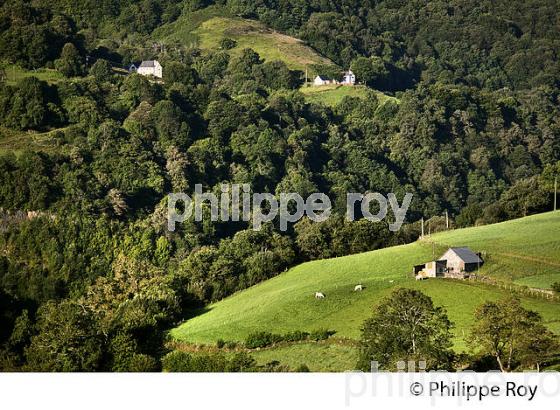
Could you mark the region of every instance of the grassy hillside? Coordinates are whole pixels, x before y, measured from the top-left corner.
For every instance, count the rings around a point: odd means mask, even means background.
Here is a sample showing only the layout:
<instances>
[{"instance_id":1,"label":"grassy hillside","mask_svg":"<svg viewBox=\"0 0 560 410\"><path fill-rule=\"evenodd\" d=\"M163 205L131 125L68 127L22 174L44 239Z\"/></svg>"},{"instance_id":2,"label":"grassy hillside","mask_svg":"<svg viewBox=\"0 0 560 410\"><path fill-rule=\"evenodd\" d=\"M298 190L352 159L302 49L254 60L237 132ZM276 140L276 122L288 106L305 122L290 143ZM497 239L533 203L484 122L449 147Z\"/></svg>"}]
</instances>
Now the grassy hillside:
<instances>
[{"instance_id":1,"label":"grassy hillside","mask_svg":"<svg viewBox=\"0 0 560 410\"><path fill-rule=\"evenodd\" d=\"M548 213L497 224L453 231L436 235L432 238L441 251L450 246L458 246L462 244L466 244L485 254L486 263L481 272L499 279L548 289L553 282L560 281L560 217L560 213Z\"/></svg>"},{"instance_id":2,"label":"grassy hillside","mask_svg":"<svg viewBox=\"0 0 560 410\"><path fill-rule=\"evenodd\" d=\"M57 141L56 130L46 132L16 131L0 126L0 154L5 153L13 153L18 155L25 150L49 152L61 151Z\"/></svg>"},{"instance_id":3,"label":"grassy hillside","mask_svg":"<svg viewBox=\"0 0 560 410\"><path fill-rule=\"evenodd\" d=\"M0 65L1 74L5 77L5 82L9 85L14 85L24 78L33 76L50 84L55 83L63 79L63 75L59 72L57 70L44 68L35 70L27 70L22 68L15 64L10 64L3 62Z\"/></svg>"},{"instance_id":4,"label":"grassy hillside","mask_svg":"<svg viewBox=\"0 0 560 410\"><path fill-rule=\"evenodd\" d=\"M262 330L283 333L288 331L326 328L337 331L336 337L359 338L361 324L371 313L372 306L397 286L416 288L431 296L436 304L444 306L455 325L455 347L461 350L466 348L465 337L473 322L473 310L485 300L495 300L505 296L507 291L478 283L440 279L417 282L410 275L412 266L432 259L433 255L439 256L448 245L464 245L486 253L487 263L482 269L483 273L504 277L518 278L555 278L560 270L560 246L557 239L560 233L560 212L538 215L493 225L458 230L437 234L428 239L407 245L339 258L304 263L272 279L211 305L201 314L189 320L170 333L176 340L212 344L219 338L230 340L243 340L251 331ZM560 303L527 297L522 299L523 305L542 314L547 324L553 331L560 333ZM304 355L307 344L290 347L290 356ZM366 287L363 292L353 292L353 286L360 282ZM313 295L317 291L325 292L325 300L316 300ZM268 351L268 359L278 353L278 361L282 357L279 352Z\"/></svg>"},{"instance_id":5,"label":"grassy hillside","mask_svg":"<svg viewBox=\"0 0 560 410\"><path fill-rule=\"evenodd\" d=\"M229 51L232 55L236 55L244 48L252 48L263 58L268 61L277 60L284 61L291 69L305 70L306 65L319 64L333 64L330 60L323 57L311 48L305 45L301 40L282 34L270 29L258 22L229 15L225 9L219 6L212 6L202 10L185 14L176 21L159 28L153 33L153 37L165 43L170 44L178 43L187 46L197 47L203 50L219 49L221 39L230 38L237 42L237 46Z\"/></svg>"},{"instance_id":6,"label":"grassy hillside","mask_svg":"<svg viewBox=\"0 0 560 410\"><path fill-rule=\"evenodd\" d=\"M302 364L306 364L312 371L319 372L324 372L346 370L353 369L357 361L357 349L353 346L349 346L329 340L316 343L302 343L261 350L250 353L260 365L264 365L273 361L277 361L293 369L297 369Z\"/></svg>"},{"instance_id":7,"label":"grassy hillside","mask_svg":"<svg viewBox=\"0 0 560 410\"><path fill-rule=\"evenodd\" d=\"M376 91L364 86L357 85L352 87L339 85L326 85L324 86L313 86L303 87L299 90L305 95L306 101L314 103L318 103L333 107L339 104L345 96L367 99L371 92L376 96L381 104L385 103L387 101L393 101L398 103L398 99L387 95L379 91Z\"/></svg>"}]
</instances>

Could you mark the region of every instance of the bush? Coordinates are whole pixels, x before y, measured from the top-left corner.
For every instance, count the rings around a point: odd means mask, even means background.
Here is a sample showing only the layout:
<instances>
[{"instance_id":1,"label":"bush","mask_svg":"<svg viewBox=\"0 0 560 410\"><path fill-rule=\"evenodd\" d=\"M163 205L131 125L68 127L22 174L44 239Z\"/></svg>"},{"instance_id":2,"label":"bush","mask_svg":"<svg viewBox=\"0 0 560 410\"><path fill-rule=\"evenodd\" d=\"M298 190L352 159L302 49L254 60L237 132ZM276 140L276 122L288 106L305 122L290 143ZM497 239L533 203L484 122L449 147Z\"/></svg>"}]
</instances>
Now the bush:
<instances>
[{"instance_id":1,"label":"bush","mask_svg":"<svg viewBox=\"0 0 560 410\"><path fill-rule=\"evenodd\" d=\"M309 336L309 332L295 331L291 332L284 335L283 340L289 342L293 342L307 340Z\"/></svg>"},{"instance_id":2,"label":"bush","mask_svg":"<svg viewBox=\"0 0 560 410\"><path fill-rule=\"evenodd\" d=\"M173 351L165 356L162 361L164 371L171 372L225 372L228 364L227 360L223 354L205 354L195 355L179 351Z\"/></svg>"},{"instance_id":3,"label":"bush","mask_svg":"<svg viewBox=\"0 0 560 410\"><path fill-rule=\"evenodd\" d=\"M268 332L257 332L249 334L245 342L245 347L252 349L266 347L282 341L290 342L294 342L308 340L315 340L313 341L326 340L336 332L324 329L319 329L310 333L301 331L295 331L281 335L275 334Z\"/></svg>"},{"instance_id":4,"label":"bush","mask_svg":"<svg viewBox=\"0 0 560 410\"><path fill-rule=\"evenodd\" d=\"M237 353L229 360L222 353L216 353L194 354L178 351L173 351L165 356L162 361L164 371L173 372L245 372L254 371L258 369L256 362L251 355L244 352Z\"/></svg>"},{"instance_id":5,"label":"bush","mask_svg":"<svg viewBox=\"0 0 560 410\"><path fill-rule=\"evenodd\" d=\"M238 344L237 342L233 341L226 341L222 339L218 339L216 342L216 347L219 349L226 348L230 350L237 348Z\"/></svg>"},{"instance_id":6,"label":"bush","mask_svg":"<svg viewBox=\"0 0 560 410\"><path fill-rule=\"evenodd\" d=\"M245 342L245 346L250 349L260 348L270 346L274 344L283 340L282 336L263 331L261 332L255 332L248 335Z\"/></svg>"},{"instance_id":7,"label":"bush","mask_svg":"<svg viewBox=\"0 0 560 410\"><path fill-rule=\"evenodd\" d=\"M300 373L309 372L310 372L310 370L306 364L300 364L296 369L295 371Z\"/></svg>"},{"instance_id":8,"label":"bush","mask_svg":"<svg viewBox=\"0 0 560 410\"><path fill-rule=\"evenodd\" d=\"M220 42L220 47L224 50L229 50L235 47L236 47L237 43L235 40L228 38L223 38Z\"/></svg>"},{"instance_id":9,"label":"bush","mask_svg":"<svg viewBox=\"0 0 560 410\"><path fill-rule=\"evenodd\" d=\"M289 372L290 370L288 366L284 365L282 365L279 361L275 360L268 362L263 366L259 367L259 371L264 372Z\"/></svg>"},{"instance_id":10,"label":"bush","mask_svg":"<svg viewBox=\"0 0 560 410\"><path fill-rule=\"evenodd\" d=\"M162 364L164 371L173 372L178 372L185 371L190 366L191 356L190 354L178 351L172 351L162 358Z\"/></svg>"},{"instance_id":11,"label":"bush","mask_svg":"<svg viewBox=\"0 0 560 410\"><path fill-rule=\"evenodd\" d=\"M310 333L309 338L311 340L319 341L320 340L325 340L335 333L336 332L324 329L320 329L314 331Z\"/></svg>"},{"instance_id":12,"label":"bush","mask_svg":"<svg viewBox=\"0 0 560 410\"><path fill-rule=\"evenodd\" d=\"M248 372L257 370L256 360L246 352L240 352L235 354L228 364L226 370L226 371L231 372Z\"/></svg>"},{"instance_id":13,"label":"bush","mask_svg":"<svg viewBox=\"0 0 560 410\"><path fill-rule=\"evenodd\" d=\"M227 343L226 341L225 347L231 350L236 348L238 344L237 342L233 341L228 341Z\"/></svg>"},{"instance_id":14,"label":"bush","mask_svg":"<svg viewBox=\"0 0 560 410\"><path fill-rule=\"evenodd\" d=\"M551 287L555 292L560 293L560 282L556 282L552 284Z\"/></svg>"},{"instance_id":15,"label":"bush","mask_svg":"<svg viewBox=\"0 0 560 410\"><path fill-rule=\"evenodd\" d=\"M159 367L158 362L155 358L149 355L143 354L134 354L130 361L129 370L131 372L155 372L159 371Z\"/></svg>"}]
</instances>

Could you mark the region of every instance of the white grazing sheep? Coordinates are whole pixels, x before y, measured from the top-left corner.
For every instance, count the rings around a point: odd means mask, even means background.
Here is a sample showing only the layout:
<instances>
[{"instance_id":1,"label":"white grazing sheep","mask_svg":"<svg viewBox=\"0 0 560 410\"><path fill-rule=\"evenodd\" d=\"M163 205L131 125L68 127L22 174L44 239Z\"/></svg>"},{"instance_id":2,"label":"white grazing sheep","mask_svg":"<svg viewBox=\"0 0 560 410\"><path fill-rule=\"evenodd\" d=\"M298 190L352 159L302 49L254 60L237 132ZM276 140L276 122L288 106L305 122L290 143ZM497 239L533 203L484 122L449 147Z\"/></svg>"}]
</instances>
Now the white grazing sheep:
<instances>
[{"instance_id":1,"label":"white grazing sheep","mask_svg":"<svg viewBox=\"0 0 560 410\"><path fill-rule=\"evenodd\" d=\"M354 287L354 291L361 291L363 290L363 286L360 284L359 284Z\"/></svg>"},{"instance_id":2,"label":"white grazing sheep","mask_svg":"<svg viewBox=\"0 0 560 410\"><path fill-rule=\"evenodd\" d=\"M320 292L316 292L315 294L315 298L317 299L321 299L325 298L325 295L324 294Z\"/></svg>"}]
</instances>

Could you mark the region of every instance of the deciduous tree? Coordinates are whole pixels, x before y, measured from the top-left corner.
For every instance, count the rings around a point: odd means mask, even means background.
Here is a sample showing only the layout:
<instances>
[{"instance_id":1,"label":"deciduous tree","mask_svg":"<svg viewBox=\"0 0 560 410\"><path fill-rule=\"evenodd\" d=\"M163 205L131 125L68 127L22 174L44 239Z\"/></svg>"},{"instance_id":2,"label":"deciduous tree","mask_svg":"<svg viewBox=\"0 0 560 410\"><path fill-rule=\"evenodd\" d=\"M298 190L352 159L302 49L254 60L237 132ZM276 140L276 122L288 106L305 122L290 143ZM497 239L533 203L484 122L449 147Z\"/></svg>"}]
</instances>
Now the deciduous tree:
<instances>
[{"instance_id":1,"label":"deciduous tree","mask_svg":"<svg viewBox=\"0 0 560 410\"><path fill-rule=\"evenodd\" d=\"M417 290L407 289L397 289L374 309L374 315L363 324L362 331L361 345L358 368L365 371L370 371L371 361L377 361L381 370L395 370L398 361L425 361L428 369L450 369L453 354L451 350L451 332L452 324L443 308L434 306L433 302L430 297Z\"/></svg>"}]
</instances>

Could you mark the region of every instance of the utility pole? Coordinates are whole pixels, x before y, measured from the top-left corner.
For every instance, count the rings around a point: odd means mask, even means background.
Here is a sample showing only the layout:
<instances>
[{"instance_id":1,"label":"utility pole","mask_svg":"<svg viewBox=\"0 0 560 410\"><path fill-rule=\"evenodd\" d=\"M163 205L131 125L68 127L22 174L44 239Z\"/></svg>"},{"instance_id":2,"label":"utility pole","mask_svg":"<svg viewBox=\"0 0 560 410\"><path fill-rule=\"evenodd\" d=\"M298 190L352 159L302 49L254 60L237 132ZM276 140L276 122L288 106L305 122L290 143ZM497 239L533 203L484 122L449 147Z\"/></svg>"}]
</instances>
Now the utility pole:
<instances>
[{"instance_id":1,"label":"utility pole","mask_svg":"<svg viewBox=\"0 0 560 410\"><path fill-rule=\"evenodd\" d=\"M449 211L445 210L446 226L447 231L449 228L449 223L448 212Z\"/></svg>"},{"instance_id":2,"label":"utility pole","mask_svg":"<svg viewBox=\"0 0 560 410\"><path fill-rule=\"evenodd\" d=\"M305 87L309 86L308 85L308 69L306 64L305 69Z\"/></svg>"},{"instance_id":3,"label":"utility pole","mask_svg":"<svg viewBox=\"0 0 560 410\"><path fill-rule=\"evenodd\" d=\"M557 209L557 176L555 176L554 189L554 211L558 210Z\"/></svg>"},{"instance_id":4,"label":"utility pole","mask_svg":"<svg viewBox=\"0 0 560 410\"><path fill-rule=\"evenodd\" d=\"M423 240L424 236L424 219L422 216L421 221L421 237Z\"/></svg>"}]
</instances>

